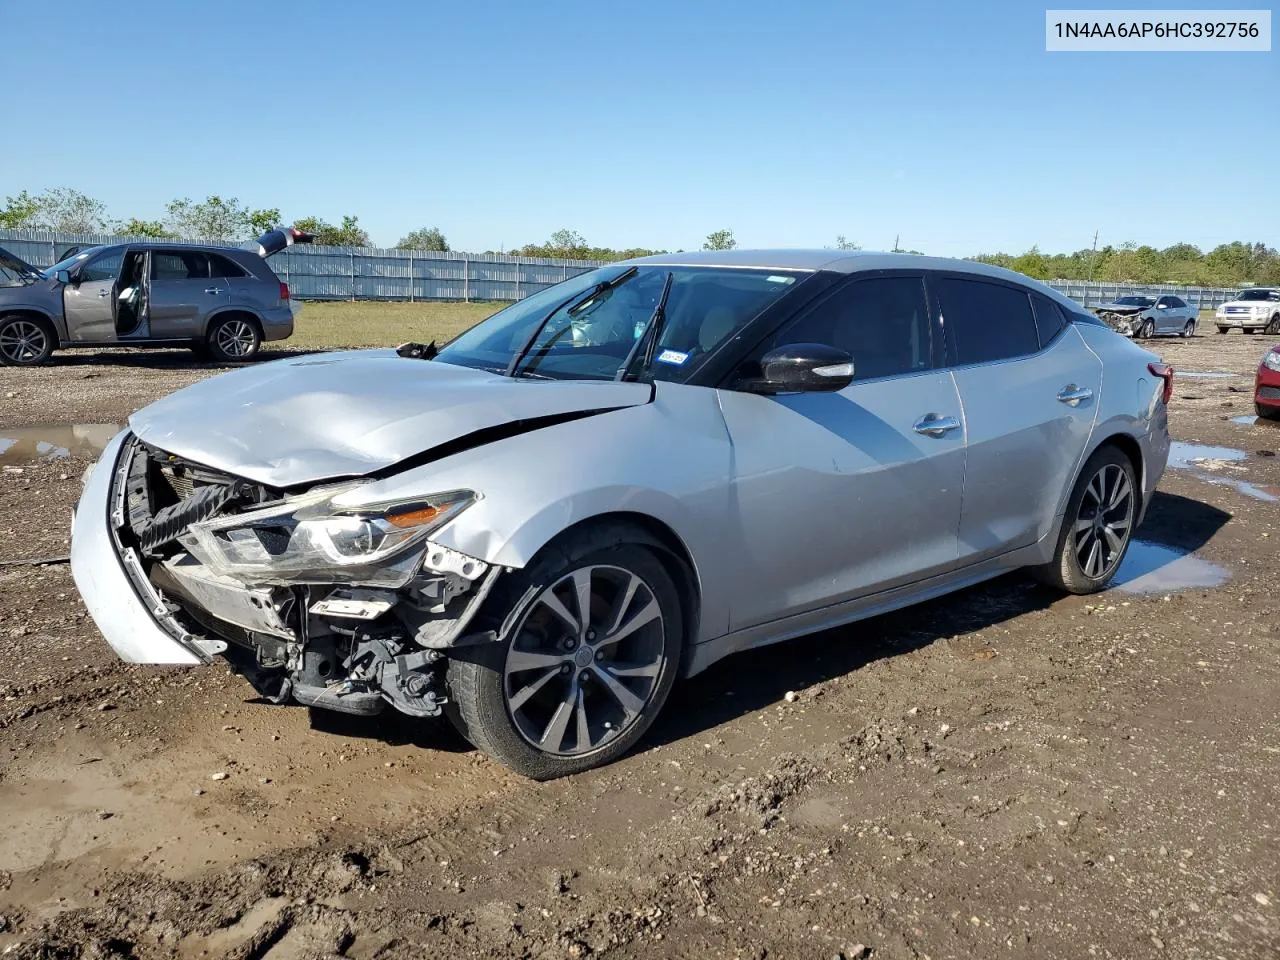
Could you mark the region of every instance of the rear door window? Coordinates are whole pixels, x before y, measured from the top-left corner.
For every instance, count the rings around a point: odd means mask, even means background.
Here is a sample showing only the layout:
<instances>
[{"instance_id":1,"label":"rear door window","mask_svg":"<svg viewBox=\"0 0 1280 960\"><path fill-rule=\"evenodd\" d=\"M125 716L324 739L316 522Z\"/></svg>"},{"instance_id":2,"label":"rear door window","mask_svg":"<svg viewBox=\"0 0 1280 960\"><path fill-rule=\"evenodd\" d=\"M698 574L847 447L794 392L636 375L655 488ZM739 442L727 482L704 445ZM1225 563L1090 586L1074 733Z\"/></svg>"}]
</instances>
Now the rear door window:
<instances>
[{"instance_id":1,"label":"rear door window","mask_svg":"<svg viewBox=\"0 0 1280 960\"><path fill-rule=\"evenodd\" d=\"M209 278L209 264L207 255L198 251L171 251L157 250L152 253L152 281L204 279Z\"/></svg>"},{"instance_id":2,"label":"rear door window","mask_svg":"<svg viewBox=\"0 0 1280 960\"><path fill-rule=\"evenodd\" d=\"M967 365L1009 359L1032 354L1039 350L1040 343L1028 293L1021 289L983 280L942 277L938 282L938 296L944 327L947 331L954 365Z\"/></svg>"}]
</instances>

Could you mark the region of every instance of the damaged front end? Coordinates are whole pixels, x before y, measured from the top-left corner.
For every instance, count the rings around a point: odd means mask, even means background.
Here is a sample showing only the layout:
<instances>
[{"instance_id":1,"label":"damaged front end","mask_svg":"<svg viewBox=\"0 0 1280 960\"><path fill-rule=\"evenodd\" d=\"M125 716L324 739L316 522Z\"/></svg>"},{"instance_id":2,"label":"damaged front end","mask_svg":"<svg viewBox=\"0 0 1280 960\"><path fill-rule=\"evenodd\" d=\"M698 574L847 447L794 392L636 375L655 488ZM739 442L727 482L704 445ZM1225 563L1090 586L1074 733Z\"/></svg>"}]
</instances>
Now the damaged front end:
<instances>
[{"instance_id":1,"label":"damaged front end","mask_svg":"<svg viewBox=\"0 0 1280 960\"><path fill-rule=\"evenodd\" d=\"M112 478L110 527L124 569L159 626L203 661L221 653L265 698L360 714L379 713L388 704L412 716L437 716L445 701L442 650L493 635L463 635L502 569L433 543L428 537L478 498L472 491L450 491L407 501L344 510L340 500L356 483L323 484L301 492L282 491L193 463L131 437L125 441Z\"/></svg>"},{"instance_id":2,"label":"damaged front end","mask_svg":"<svg viewBox=\"0 0 1280 960\"><path fill-rule=\"evenodd\" d=\"M1142 326L1141 311L1123 311L1106 308L1095 309L1095 314L1108 326L1116 332L1128 337L1134 337Z\"/></svg>"}]
</instances>

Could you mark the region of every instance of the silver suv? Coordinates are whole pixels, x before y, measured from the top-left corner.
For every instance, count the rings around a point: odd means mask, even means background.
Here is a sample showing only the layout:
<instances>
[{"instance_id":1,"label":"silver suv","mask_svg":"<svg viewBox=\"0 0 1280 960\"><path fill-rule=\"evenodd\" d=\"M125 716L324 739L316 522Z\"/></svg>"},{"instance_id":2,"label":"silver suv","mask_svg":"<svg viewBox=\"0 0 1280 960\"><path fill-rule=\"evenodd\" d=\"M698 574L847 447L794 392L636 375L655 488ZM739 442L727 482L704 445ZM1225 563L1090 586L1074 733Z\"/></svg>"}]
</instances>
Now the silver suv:
<instances>
[{"instance_id":1,"label":"silver suv","mask_svg":"<svg viewBox=\"0 0 1280 960\"><path fill-rule=\"evenodd\" d=\"M254 357L263 341L285 340L292 334L297 307L287 287L269 267L265 258L295 243L311 242L311 235L292 229L277 229L240 248L152 242L94 246L79 250L41 271L0 247L0 365L27 366L44 363L57 347L80 347L185 345L218 361L243 361Z\"/></svg>"}]
</instances>

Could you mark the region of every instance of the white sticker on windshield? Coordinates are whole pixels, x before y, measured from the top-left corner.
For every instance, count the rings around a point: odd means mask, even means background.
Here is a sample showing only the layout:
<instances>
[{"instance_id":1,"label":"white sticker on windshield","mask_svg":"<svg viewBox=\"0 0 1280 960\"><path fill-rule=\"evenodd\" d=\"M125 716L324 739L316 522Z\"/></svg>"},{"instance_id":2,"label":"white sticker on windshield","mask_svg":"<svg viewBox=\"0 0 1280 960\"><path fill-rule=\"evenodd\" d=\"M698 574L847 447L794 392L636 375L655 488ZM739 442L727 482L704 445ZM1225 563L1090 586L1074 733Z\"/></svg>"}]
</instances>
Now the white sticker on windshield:
<instances>
[{"instance_id":1,"label":"white sticker on windshield","mask_svg":"<svg viewBox=\"0 0 1280 960\"><path fill-rule=\"evenodd\" d=\"M658 362L676 365L681 365L688 360L689 354L684 352L670 349L665 349L655 358Z\"/></svg>"},{"instance_id":2,"label":"white sticker on windshield","mask_svg":"<svg viewBox=\"0 0 1280 960\"><path fill-rule=\"evenodd\" d=\"M778 275L771 275L765 278L767 282L776 283L789 284L793 283L795 279L794 277Z\"/></svg>"}]
</instances>

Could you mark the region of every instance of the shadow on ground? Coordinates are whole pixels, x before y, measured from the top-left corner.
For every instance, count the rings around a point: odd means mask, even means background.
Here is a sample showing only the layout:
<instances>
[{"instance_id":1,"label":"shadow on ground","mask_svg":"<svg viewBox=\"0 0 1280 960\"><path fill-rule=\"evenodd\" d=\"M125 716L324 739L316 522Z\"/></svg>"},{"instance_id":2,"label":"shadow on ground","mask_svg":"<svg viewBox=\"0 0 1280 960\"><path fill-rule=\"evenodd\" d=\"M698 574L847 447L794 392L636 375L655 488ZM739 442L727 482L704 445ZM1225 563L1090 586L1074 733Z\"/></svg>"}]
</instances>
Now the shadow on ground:
<instances>
[{"instance_id":1,"label":"shadow on ground","mask_svg":"<svg viewBox=\"0 0 1280 960\"><path fill-rule=\"evenodd\" d=\"M1041 585L1023 572L1015 572L968 589L897 611L782 643L734 655L676 687L665 709L646 739L649 745L666 743L697 734L782 700L787 691L799 691L828 679L857 670L876 660L913 651L959 634L985 629L1064 600L1062 593ZM1189 552L1200 548L1232 517L1228 512L1190 498L1158 491L1153 497L1144 523L1138 532L1141 539Z\"/></svg>"}]
</instances>

